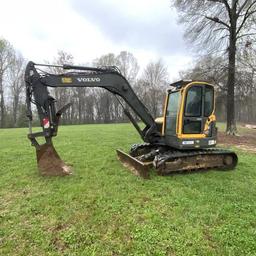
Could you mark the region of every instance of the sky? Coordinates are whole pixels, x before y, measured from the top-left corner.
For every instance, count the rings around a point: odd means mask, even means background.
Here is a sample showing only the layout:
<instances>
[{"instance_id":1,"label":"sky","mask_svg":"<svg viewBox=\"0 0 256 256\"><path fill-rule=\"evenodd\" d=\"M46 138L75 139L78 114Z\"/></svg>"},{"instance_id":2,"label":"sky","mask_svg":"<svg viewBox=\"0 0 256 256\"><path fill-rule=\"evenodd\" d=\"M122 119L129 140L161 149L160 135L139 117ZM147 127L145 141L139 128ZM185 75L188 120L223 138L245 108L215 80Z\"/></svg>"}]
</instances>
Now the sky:
<instances>
[{"instance_id":1,"label":"sky","mask_svg":"<svg viewBox=\"0 0 256 256\"><path fill-rule=\"evenodd\" d=\"M138 60L141 70L151 61L157 61L160 57L167 67L170 74L170 81L179 77L179 71L183 70L191 64L192 60L191 53L183 38L184 28L177 21L177 13L172 9L170 0L67 0L0 0L1 5L0 26L0 36L8 40L17 50L21 52L26 59L39 63L45 61L51 62L57 54L58 49L73 54L76 64L88 63L104 54L111 52L117 54L123 50L131 52Z\"/></svg>"}]
</instances>

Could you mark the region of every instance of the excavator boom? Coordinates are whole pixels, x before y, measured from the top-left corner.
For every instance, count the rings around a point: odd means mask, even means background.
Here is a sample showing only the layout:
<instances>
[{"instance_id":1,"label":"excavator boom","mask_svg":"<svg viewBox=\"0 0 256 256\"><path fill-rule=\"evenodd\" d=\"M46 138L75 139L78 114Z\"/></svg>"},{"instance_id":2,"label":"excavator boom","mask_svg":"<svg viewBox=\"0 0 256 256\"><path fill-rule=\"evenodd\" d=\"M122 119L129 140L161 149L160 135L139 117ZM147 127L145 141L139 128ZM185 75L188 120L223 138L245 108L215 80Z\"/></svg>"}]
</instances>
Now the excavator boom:
<instances>
[{"instance_id":1,"label":"excavator boom","mask_svg":"<svg viewBox=\"0 0 256 256\"><path fill-rule=\"evenodd\" d=\"M116 95L119 102L124 106L121 102L118 97L121 97L141 120L145 124L145 128L142 130L128 110L124 107L124 111L140 135L143 141L153 144L159 144L163 143L161 135L153 118L134 92L127 80L121 74L119 70L115 67L105 67L100 68L65 65L61 66L53 65L53 67L63 68L63 74L52 74L45 72L39 71L37 67L44 66L52 67L51 65L37 64L29 62L26 68L25 74L27 109L27 116L29 120L29 132L28 137L31 141L32 145L36 148L38 168L43 175L65 175L71 173L71 167L66 165L60 158L53 145L52 138L57 135L59 122L61 115L71 104L68 104L59 110L55 110L55 99L49 93L48 87L97 87L105 89ZM32 108L31 103L35 103L43 132L32 133ZM37 142L37 137L45 137L45 142L42 146ZM125 164L131 164L133 159L124 158ZM73 70L69 72L65 72L65 70ZM137 168L140 173L139 164ZM141 170L144 168L141 164ZM118 155L122 154L121 150Z\"/></svg>"},{"instance_id":2,"label":"excavator boom","mask_svg":"<svg viewBox=\"0 0 256 256\"><path fill-rule=\"evenodd\" d=\"M154 143L161 143L162 140L161 135L157 129L157 126L153 118L146 107L139 99L126 79L121 74L116 67L99 68L64 65L62 66L63 70L73 70L72 72L67 72L60 74L39 73L36 67L45 65L41 64L34 64L33 62L29 62L25 72L25 79L27 91L27 96L28 116L30 120L32 117L31 107L32 97L33 97L39 116L45 137L51 137L56 135L59 117L66 108L66 106L62 109L56 112L54 102L55 104L55 99L51 97L47 88L48 87L56 88L57 87L96 87L103 88L115 95L121 97L141 120L145 125L145 129L141 130L134 120L132 116L128 114L128 116L135 127L145 142ZM49 118L49 127L45 126L43 123L44 118ZM125 113L129 113L127 109ZM78 70L81 72L73 71Z\"/></svg>"}]
</instances>

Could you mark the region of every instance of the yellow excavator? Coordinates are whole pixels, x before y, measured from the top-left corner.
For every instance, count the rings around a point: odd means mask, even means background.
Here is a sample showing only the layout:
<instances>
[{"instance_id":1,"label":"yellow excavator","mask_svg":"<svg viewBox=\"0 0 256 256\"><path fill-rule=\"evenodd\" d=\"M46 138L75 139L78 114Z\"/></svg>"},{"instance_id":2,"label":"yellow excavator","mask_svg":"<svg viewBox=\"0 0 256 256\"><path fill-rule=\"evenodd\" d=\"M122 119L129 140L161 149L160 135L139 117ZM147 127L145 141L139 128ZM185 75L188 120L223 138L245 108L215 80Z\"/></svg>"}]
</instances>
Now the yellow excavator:
<instances>
[{"instance_id":1,"label":"yellow excavator","mask_svg":"<svg viewBox=\"0 0 256 256\"><path fill-rule=\"evenodd\" d=\"M71 168L62 161L55 149L51 138L57 135L59 122L61 115L71 104L64 105L58 112L55 107L56 100L50 95L48 88L65 87L101 87L112 93L123 107L125 113L140 135L144 143L132 145L129 154L117 149L117 154L122 163L135 174L145 178L149 178L150 169L154 169L159 175L163 175L179 171L217 168L226 170L235 168L238 160L236 153L225 149L216 148L217 133L215 111L215 97L214 86L206 82L200 81L180 81L170 84L170 88L167 92L164 107L164 115L160 118L154 119L146 107L137 96L127 80L116 66L90 67L67 65L56 65L36 64L30 61L27 65L25 73L27 113L29 123L29 131L28 138L36 149L38 167L43 175L66 175L71 173ZM41 125L42 131L33 133L32 128L33 112L31 103L35 104ZM42 69L43 66L56 67L64 71L60 74L52 74ZM129 106L145 125L143 129L138 125L134 117L124 105ZM45 143L41 145L37 142L37 137L45 137Z\"/></svg>"}]
</instances>

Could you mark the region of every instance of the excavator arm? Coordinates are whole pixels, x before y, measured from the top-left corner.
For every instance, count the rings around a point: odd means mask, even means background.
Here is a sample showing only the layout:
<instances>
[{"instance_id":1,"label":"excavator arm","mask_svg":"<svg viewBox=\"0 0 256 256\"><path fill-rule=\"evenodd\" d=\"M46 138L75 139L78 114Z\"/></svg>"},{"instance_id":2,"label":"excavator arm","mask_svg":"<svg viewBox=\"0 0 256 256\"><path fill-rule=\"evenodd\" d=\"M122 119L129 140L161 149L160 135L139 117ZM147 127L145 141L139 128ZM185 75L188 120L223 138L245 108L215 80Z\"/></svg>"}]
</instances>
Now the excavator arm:
<instances>
[{"instance_id":1,"label":"excavator arm","mask_svg":"<svg viewBox=\"0 0 256 256\"><path fill-rule=\"evenodd\" d=\"M29 132L28 137L33 145L36 149L38 166L42 174L49 175L61 175L69 174L71 170L60 158L55 149L52 143L52 137L57 136L59 122L61 115L71 104L69 103L57 111L55 107L56 100L49 93L48 87L56 88L59 87L65 88L70 87L95 87L104 88L116 96L118 101L123 106L124 111L140 135L144 142L157 145L161 145L164 141L153 118L147 109L134 92L128 81L120 72L117 67L104 67L100 68L66 65L60 66L54 65L36 64L30 61L27 65L25 72L27 115L29 122ZM42 132L32 132L32 122L33 118L32 111L32 103L35 104L38 114L40 123L42 128ZM145 124L145 128L142 130L128 110L124 106L118 97L121 97L140 119ZM42 66L54 67L60 69L62 74L54 74L41 70ZM46 142L42 145L38 144L37 137L44 137ZM124 161L127 162L126 156L119 151L118 154L120 158L125 158Z\"/></svg>"},{"instance_id":2,"label":"excavator arm","mask_svg":"<svg viewBox=\"0 0 256 256\"><path fill-rule=\"evenodd\" d=\"M116 95L121 97L141 120L145 124L145 128L142 131L131 114L117 98L124 108L125 113L133 124L143 140L143 141L154 144L157 143L161 143L161 136L157 128L157 126L153 118L146 107L139 99L126 79L116 67L95 68L91 67L84 67L68 65L58 66L64 70L73 70L70 72L64 72L61 74L39 73L37 67L38 66L46 66L44 65L39 65L32 62L29 62L26 69L25 76L27 92L27 109L29 120L32 121L31 103L34 102L37 108L43 132L34 134L30 131L29 137L34 145L37 145L34 138L38 136L44 136L48 140L57 135L57 130L60 116L70 105L68 104L58 111L55 108L55 100L49 93L48 87L60 87L64 88L71 87L96 87L103 88Z\"/></svg>"}]
</instances>

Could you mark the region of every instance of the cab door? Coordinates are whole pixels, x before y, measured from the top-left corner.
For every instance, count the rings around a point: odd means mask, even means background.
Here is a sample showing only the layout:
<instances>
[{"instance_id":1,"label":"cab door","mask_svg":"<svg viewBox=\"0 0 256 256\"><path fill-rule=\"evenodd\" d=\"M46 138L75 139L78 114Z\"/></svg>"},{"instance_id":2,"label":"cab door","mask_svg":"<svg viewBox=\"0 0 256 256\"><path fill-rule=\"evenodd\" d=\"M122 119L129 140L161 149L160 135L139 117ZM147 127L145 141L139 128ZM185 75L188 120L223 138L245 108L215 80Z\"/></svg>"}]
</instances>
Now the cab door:
<instances>
[{"instance_id":1,"label":"cab door","mask_svg":"<svg viewBox=\"0 0 256 256\"><path fill-rule=\"evenodd\" d=\"M169 93L167 102L165 118L165 122L164 132L166 136L176 136L177 130L176 132L177 126L178 116L180 105L180 101L181 95L180 91L174 91L176 92L171 92Z\"/></svg>"},{"instance_id":2,"label":"cab door","mask_svg":"<svg viewBox=\"0 0 256 256\"><path fill-rule=\"evenodd\" d=\"M204 84L197 85L195 84L188 88L186 92L186 96L184 109L183 124L183 134L202 134L204 130L205 124L207 120L213 111L214 99L214 91L212 86Z\"/></svg>"}]
</instances>

